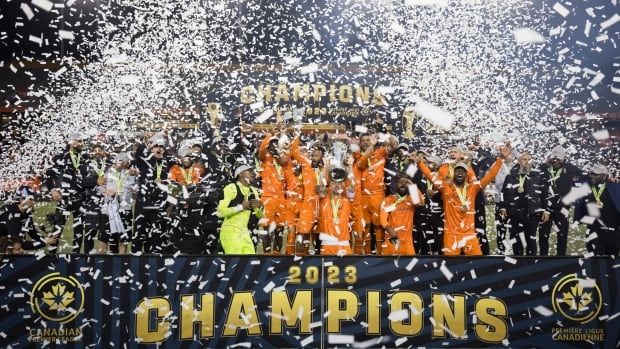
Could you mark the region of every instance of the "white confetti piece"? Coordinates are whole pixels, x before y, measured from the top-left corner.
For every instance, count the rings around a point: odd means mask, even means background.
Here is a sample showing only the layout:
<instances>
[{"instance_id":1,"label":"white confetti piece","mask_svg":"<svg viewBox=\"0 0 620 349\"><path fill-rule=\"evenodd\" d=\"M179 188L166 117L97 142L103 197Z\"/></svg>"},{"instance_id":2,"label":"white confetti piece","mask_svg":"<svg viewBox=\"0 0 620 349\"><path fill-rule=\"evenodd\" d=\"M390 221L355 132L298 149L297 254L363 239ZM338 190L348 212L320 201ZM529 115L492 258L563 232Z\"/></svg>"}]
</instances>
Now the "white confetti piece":
<instances>
[{"instance_id":1,"label":"white confetti piece","mask_svg":"<svg viewBox=\"0 0 620 349\"><path fill-rule=\"evenodd\" d=\"M596 131L592 133L593 138L599 141L605 140L610 138L610 134L608 130L606 129L602 130Z\"/></svg>"},{"instance_id":2,"label":"white confetti piece","mask_svg":"<svg viewBox=\"0 0 620 349\"><path fill-rule=\"evenodd\" d=\"M270 281L263 289L264 292L267 293L271 292L271 290L275 287L275 283L272 281Z\"/></svg>"},{"instance_id":3,"label":"white confetti piece","mask_svg":"<svg viewBox=\"0 0 620 349\"><path fill-rule=\"evenodd\" d=\"M300 345L303 347L305 347L311 344L314 340L312 335L306 337L300 341Z\"/></svg>"},{"instance_id":4,"label":"white confetti piece","mask_svg":"<svg viewBox=\"0 0 620 349\"><path fill-rule=\"evenodd\" d=\"M474 269L472 269L471 268L470 273L472 279L476 279L477 278L476 273Z\"/></svg>"},{"instance_id":5,"label":"white confetti piece","mask_svg":"<svg viewBox=\"0 0 620 349\"><path fill-rule=\"evenodd\" d=\"M58 33L59 33L59 37L64 40L68 40L72 41L75 40L75 36L74 36L73 32L66 30L59 30Z\"/></svg>"},{"instance_id":6,"label":"white confetti piece","mask_svg":"<svg viewBox=\"0 0 620 349\"><path fill-rule=\"evenodd\" d=\"M534 44L545 43L545 39L543 35L534 30L530 28L518 28L513 31L513 34L518 45L522 45L527 44Z\"/></svg>"},{"instance_id":7,"label":"white confetti piece","mask_svg":"<svg viewBox=\"0 0 620 349\"><path fill-rule=\"evenodd\" d=\"M34 0L30 3L35 6L47 12L51 11L54 5L53 2L46 0Z\"/></svg>"},{"instance_id":8,"label":"white confetti piece","mask_svg":"<svg viewBox=\"0 0 620 349\"><path fill-rule=\"evenodd\" d=\"M415 105L414 109L416 113L430 122L444 130L450 130L452 127L455 119L453 115L442 110L442 109L422 100L423 99L418 98L414 98Z\"/></svg>"},{"instance_id":9,"label":"white confetti piece","mask_svg":"<svg viewBox=\"0 0 620 349\"><path fill-rule=\"evenodd\" d=\"M558 2L556 2L553 7L554 10L563 17L567 17L570 12L567 8Z\"/></svg>"},{"instance_id":10,"label":"white confetti piece","mask_svg":"<svg viewBox=\"0 0 620 349\"><path fill-rule=\"evenodd\" d=\"M394 342L396 346L396 347L400 347L409 340L407 339L409 338L404 337L400 337L402 338L399 338Z\"/></svg>"},{"instance_id":11,"label":"white confetti piece","mask_svg":"<svg viewBox=\"0 0 620 349\"><path fill-rule=\"evenodd\" d=\"M445 262L442 262L441 267L440 265L440 270L446 279L450 282L454 275L447 267L446 268Z\"/></svg>"},{"instance_id":12,"label":"white confetti piece","mask_svg":"<svg viewBox=\"0 0 620 349\"><path fill-rule=\"evenodd\" d=\"M620 22L620 14L616 13L614 15L600 24L600 26L602 31L606 30L612 26Z\"/></svg>"},{"instance_id":13,"label":"white confetti piece","mask_svg":"<svg viewBox=\"0 0 620 349\"><path fill-rule=\"evenodd\" d=\"M355 338L353 335L345 335L333 334L329 334L327 339L329 344L349 344L354 342Z\"/></svg>"},{"instance_id":14,"label":"white confetti piece","mask_svg":"<svg viewBox=\"0 0 620 349\"><path fill-rule=\"evenodd\" d=\"M541 315L545 317L553 316L554 312L544 306L540 305L534 308L535 311Z\"/></svg>"},{"instance_id":15,"label":"white confetti piece","mask_svg":"<svg viewBox=\"0 0 620 349\"><path fill-rule=\"evenodd\" d=\"M314 63L307 65L299 68L299 73L303 75L308 74L314 73L318 71L319 69L319 68L318 64Z\"/></svg>"},{"instance_id":16,"label":"white confetti piece","mask_svg":"<svg viewBox=\"0 0 620 349\"><path fill-rule=\"evenodd\" d=\"M397 279L390 283L390 287L393 288L397 286L402 284L402 280L401 279Z\"/></svg>"},{"instance_id":17,"label":"white confetti piece","mask_svg":"<svg viewBox=\"0 0 620 349\"><path fill-rule=\"evenodd\" d=\"M415 266L417 264L418 260L417 258L413 258L407 265L405 268L407 271L411 271Z\"/></svg>"},{"instance_id":18,"label":"white confetti piece","mask_svg":"<svg viewBox=\"0 0 620 349\"><path fill-rule=\"evenodd\" d=\"M509 289L512 289L515 283L515 280L511 280L508 286Z\"/></svg>"},{"instance_id":19,"label":"white confetti piece","mask_svg":"<svg viewBox=\"0 0 620 349\"><path fill-rule=\"evenodd\" d=\"M388 316L389 321L393 321L397 322L409 319L409 310L407 309L402 309L400 310L391 312Z\"/></svg>"},{"instance_id":20,"label":"white confetti piece","mask_svg":"<svg viewBox=\"0 0 620 349\"><path fill-rule=\"evenodd\" d=\"M507 257L504 258L504 261L510 264L516 265L515 264L517 263L517 259L513 258L507 256Z\"/></svg>"},{"instance_id":21,"label":"white confetti piece","mask_svg":"<svg viewBox=\"0 0 620 349\"><path fill-rule=\"evenodd\" d=\"M174 259L170 258L166 258L165 261L165 266L171 266L175 264Z\"/></svg>"},{"instance_id":22,"label":"white confetti piece","mask_svg":"<svg viewBox=\"0 0 620 349\"><path fill-rule=\"evenodd\" d=\"M578 187L572 187L569 193L566 194L562 199L562 203L567 206L580 199L589 195L591 191L591 190L590 186L586 183L585 183Z\"/></svg>"},{"instance_id":23,"label":"white confetti piece","mask_svg":"<svg viewBox=\"0 0 620 349\"><path fill-rule=\"evenodd\" d=\"M23 11L29 21L30 20L34 17L34 14L32 10L28 4L24 3L23 2L20 6L21 10Z\"/></svg>"}]
</instances>

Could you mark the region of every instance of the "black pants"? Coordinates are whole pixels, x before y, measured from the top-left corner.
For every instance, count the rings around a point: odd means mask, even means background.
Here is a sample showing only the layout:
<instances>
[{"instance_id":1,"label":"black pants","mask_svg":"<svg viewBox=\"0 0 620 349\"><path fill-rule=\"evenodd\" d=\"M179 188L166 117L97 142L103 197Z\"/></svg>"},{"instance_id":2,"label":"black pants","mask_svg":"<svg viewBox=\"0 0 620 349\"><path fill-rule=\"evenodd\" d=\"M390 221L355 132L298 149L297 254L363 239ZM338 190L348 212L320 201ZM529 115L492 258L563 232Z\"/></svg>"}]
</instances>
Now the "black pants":
<instances>
[{"instance_id":1,"label":"black pants","mask_svg":"<svg viewBox=\"0 0 620 349\"><path fill-rule=\"evenodd\" d=\"M167 221L166 212L162 209L144 208L144 205L136 204L135 213L135 230L132 239L131 253L137 253L141 252L150 253L165 253L169 245L169 235L167 231Z\"/></svg>"},{"instance_id":2,"label":"black pants","mask_svg":"<svg viewBox=\"0 0 620 349\"><path fill-rule=\"evenodd\" d=\"M550 219L540 227L539 234L539 239L540 255L547 256L549 251L549 241L552 225L555 224L559 230L557 234L557 256L565 256L567 249L567 242L569 225L568 222L568 217L563 214L559 208L558 210L552 211L550 215ZM565 206L565 211L568 212L569 208Z\"/></svg>"},{"instance_id":3,"label":"black pants","mask_svg":"<svg viewBox=\"0 0 620 349\"><path fill-rule=\"evenodd\" d=\"M620 256L620 231L617 229L603 227L597 222L596 222L589 226L588 226L586 247L587 247L588 252L595 254L593 255L601 256L605 255L610 256Z\"/></svg>"},{"instance_id":4,"label":"black pants","mask_svg":"<svg viewBox=\"0 0 620 349\"><path fill-rule=\"evenodd\" d=\"M490 255L490 249L488 239L486 233L486 207L484 203L480 203L476 202L475 220L475 224L476 234L478 238L483 255ZM481 193L478 194L481 195Z\"/></svg>"},{"instance_id":5,"label":"black pants","mask_svg":"<svg viewBox=\"0 0 620 349\"><path fill-rule=\"evenodd\" d=\"M499 213L499 209L496 209L496 213L495 216L497 224L496 225L496 230L497 252L500 255L505 255L505 242L507 233L507 229L506 224L509 218L503 218Z\"/></svg>"},{"instance_id":6,"label":"black pants","mask_svg":"<svg viewBox=\"0 0 620 349\"><path fill-rule=\"evenodd\" d=\"M536 255L537 251L536 235L539 222L538 215L530 214L525 210L520 210L516 212L510 213L507 219L506 228L509 234L509 238L512 245L513 255L520 256L525 252L528 256Z\"/></svg>"},{"instance_id":7,"label":"black pants","mask_svg":"<svg viewBox=\"0 0 620 349\"><path fill-rule=\"evenodd\" d=\"M80 204L75 204L69 207L57 207L55 213L57 217L56 221L53 223L54 227L53 235L58 236L60 243L60 239L68 218L70 212L73 216L73 229L72 252L75 253L80 253L83 241L85 236L84 233L84 214L80 210ZM86 238L86 253L92 250L94 246L93 235L89 234ZM49 253L58 253L58 243L49 246Z\"/></svg>"},{"instance_id":8,"label":"black pants","mask_svg":"<svg viewBox=\"0 0 620 349\"><path fill-rule=\"evenodd\" d=\"M443 243L443 227L442 212L433 212L426 207L416 210L416 218L414 230L414 244L417 254L425 255L430 254L441 254Z\"/></svg>"}]
</instances>

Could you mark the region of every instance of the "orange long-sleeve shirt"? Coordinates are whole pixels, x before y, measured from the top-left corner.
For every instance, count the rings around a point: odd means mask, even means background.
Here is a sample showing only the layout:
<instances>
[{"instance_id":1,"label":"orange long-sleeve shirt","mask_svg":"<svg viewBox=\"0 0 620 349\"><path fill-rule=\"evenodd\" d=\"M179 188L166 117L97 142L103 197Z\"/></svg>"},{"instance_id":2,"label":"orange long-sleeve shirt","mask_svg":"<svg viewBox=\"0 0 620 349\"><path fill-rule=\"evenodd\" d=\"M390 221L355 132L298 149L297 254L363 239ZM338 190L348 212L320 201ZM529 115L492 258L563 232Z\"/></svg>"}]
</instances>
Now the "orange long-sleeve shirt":
<instances>
[{"instance_id":1,"label":"orange long-sleeve shirt","mask_svg":"<svg viewBox=\"0 0 620 349\"><path fill-rule=\"evenodd\" d=\"M261 162L262 193L262 197L275 197L284 198L285 184L284 172L282 168L268 151L269 141L271 134L267 134L264 138L259 147L258 155Z\"/></svg>"},{"instance_id":2,"label":"orange long-sleeve shirt","mask_svg":"<svg viewBox=\"0 0 620 349\"><path fill-rule=\"evenodd\" d=\"M357 162L358 167L362 172L361 182L362 190L362 194L377 194L385 192L384 175L384 171L388 152L386 147L381 147L374 150L370 155L364 154L361 156Z\"/></svg>"},{"instance_id":3,"label":"orange long-sleeve shirt","mask_svg":"<svg viewBox=\"0 0 620 349\"><path fill-rule=\"evenodd\" d=\"M320 209L319 227L321 232L330 236L339 241L349 241L351 236L350 233L349 218L351 207L350 201L343 195L334 195L330 194L321 200Z\"/></svg>"},{"instance_id":4,"label":"orange long-sleeve shirt","mask_svg":"<svg viewBox=\"0 0 620 349\"><path fill-rule=\"evenodd\" d=\"M283 166L284 175L286 184L285 198L295 201L299 201L303 200L304 196L304 188L303 173L298 176L295 173L293 164L294 163L290 162Z\"/></svg>"},{"instance_id":5,"label":"orange long-sleeve shirt","mask_svg":"<svg viewBox=\"0 0 620 349\"><path fill-rule=\"evenodd\" d=\"M292 158L300 163L302 167L302 175L304 191L304 200L313 200L318 198L317 187L320 181L326 179L327 177L324 169L312 169L311 162L306 156L302 155L299 148L300 142L300 138L297 136L291 144L291 154Z\"/></svg>"},{"instance_id":6,"label":"orange long-sleeve shirt","mask_svg":"<svg viewBox=\"0 0 620 349\"><path fill-rule=\"evenodd\" d=\"M445 216L444 231L447 234L467 235L471 234L475 234L475 200L477 193L489 184L495 177L501 168L503 160L499 157L481 180L466 183L462 189L457 188L455 184L450 182L439 179L434 179L434 187L438 189L442 195ZM428 178L433 180L433 175L430 170L424 163L420 162L418 165L423 174ZM459 191L465 194L465 203L466 207L464 209L459 196Z\"/></svg>"},{"instance_id":7,"label":"orange long-sleeve shirt","mask_svg":"<svg viewBox=\"0 0 620 349\"><path fill-rule=\"evenodd\" d=\"M196 184L200 182L201 178L199 170L193 165L186 169L178 164L174 164L170 169L169 173L168 178L182 185Z\"/></svg>"},{"instance_id":8,"label":"orange long-sleeve shirt","mask_svg":"<svg viewBox=\"0 0 620 349\"><path fill-rule=\"evenodd\" d=\"M415 206L412 201L411 196L407 195L403 197L399 197L398 195L390 195L383 200L380 215L380 223L384 228L390 226L397 232L399 241L406 242L414 240L412 236L414 223ZM419 191L420 205L424 204L423 194Z\"/></svg>"}]
</instances>

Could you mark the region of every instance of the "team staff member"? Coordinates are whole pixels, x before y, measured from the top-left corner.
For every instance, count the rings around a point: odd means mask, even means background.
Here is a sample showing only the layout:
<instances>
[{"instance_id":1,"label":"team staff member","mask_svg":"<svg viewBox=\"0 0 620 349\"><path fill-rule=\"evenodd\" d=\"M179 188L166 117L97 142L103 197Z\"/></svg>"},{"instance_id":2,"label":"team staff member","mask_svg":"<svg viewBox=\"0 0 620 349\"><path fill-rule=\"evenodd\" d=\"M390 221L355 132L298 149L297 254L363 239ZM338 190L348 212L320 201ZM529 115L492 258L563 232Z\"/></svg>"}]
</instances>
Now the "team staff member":
<instances>
[{"instance_id":1,"label":"team staff member","mask_svg":"<svg viewBox=\"0 0 620 349\"><path fill-rule=\"evenodd\" d=\"M220 232L220 241L225 254L254 254L255 250L250 231L256 227L259 219L263 217L263 205L259 197L258 189L252 186L255 177L252 166L246 165L241 165L235 170L234 174L237 179L236 183L228 184L224 189L224 197L219 203L217 210L218 213L223 219Z\"/></svg>"},{"instance_id":2,"label":"team staff member","mask_svg":"<svg viewBox=\"0 0 620 349\"><path fill-rule=\"evenodd\" d=\"M328 189L328 193L321 201L319 225L321 244L320 255L348 255L352 254L350 243L351 238L349 221L351 206L350 200L354 194L353 190L345 193L345 181L347 174L345 170L341 168L335 168L330 171L330 185Z\"/></svg>"},{"instance_id":3,"label":"team staff member","mask_svg":"<svg viewBox=\"0 0 620 349\"><path fill-rule=\"evenodd\" d=\"M616 256L620 255L620 211L614 201L614 196L620 196L620 184L609 182L609 171L604 165L598 164L592 167L589 177L589 182L591 189L590 194L575 208L575 220L581 220L587 222L588 226L586 241L586 246L589 252L595 255L603 255ZM587 215L593 217L588 220L583 219Z\"/></svg>"},{"instance_id":4,"label":"team staff member","mask_svg":"<svg viewBox=\"0 0 620 349\"><path fill-rule=\"evenodd\" d=\"M286 211L285 196L285 180L284 173L278 149L278 138L267 133L264 137L259 147L258 153L258 157L261 163L262 195L261 199L265 209L265 215L264 226L269 232L263 236L262 243L264 253L280 253L282 245L282 238L284 222L284 216ZM272 248L272 232L274 237Z\"/></svg>"},{"instance_id":5,"label":"team staff member","mask_svg":"<svg viewBox=\"0 0 620 349\"><path fill-rule=\"evenodd\" d=\"M419 182L415 182L425 195L425 206L417 208L415 213L414 246L418 246L417 254L426 254L437 255L441 253L443 240L443 205L440 193L433 189L432 181L422 175ZM437 156L429 156L427 159L427 165L431 171L435 172L442 162L441 158ZM416 174L418 177L419 170Z\"/></svg>"},{"instance_id":6,"label":"team staff member","mask_svg":"<svg viewBox=\"0 0 620 349\"><path fill-rule=\"evenodd\" d=\"M504 239L501 243L508 246L512 245L513 255L522 256L524 252L528 255L536 255L537 249L536 234L542 212L540 195L541 191L540 172L533 168L531 155L525 152L518 157L518 162L511 170L510 174L505 178L501 192L503 200L498 203L500 217L506 220L506 224L509 235L509 239Z\"/></svg>"},{"instance_id":7,"label":"team staff member","mask_svg":"<svg viewBox=\"0 0 620 349\"><path fill-rule=\"evenodd\" d=\"M73 219L73 253L80 253L84 234L84 202L90 196L90 192L97 186L97 176L91 176L88 167L90 157L87 153L83 152L83 137L78 134L72 134L68 140L68 148L65 153L58 155L53 158L53 164L47 173L47 186L52 191L60 192L62 196L62 200L58 206L58 210L62 211L64 219L60 222L63 227L66 223L68 215L72 213Z\"/></svg>"},{"instance_id":8,"label":"team staff member","mask_svg":"<svg viewBox=\"0 0 620 349\"><path fill-rule=\"evenodd\" d=\"M541 219L543 223L539 231L540 236L539 241L540 255L547 256L549 249L549 239L552 225L556 224L558 228L557 237L557 255L562 256L566 255L569 227L568 214L570 207L563 204L561 199L570 192L576 182L582 180L583 176L581 170L566 161L566 154L564 150L561 146L556 146L551 153L549 163L542 166L542 181L544 186L543 195L543 205L545 209Z\"/></svg>"},{"instance_id":9,"label":"team staff member","mask_svg":"<svg viewBox=\"0 0 620 349\"><path fill-rule=\"evenodd\" d=\"M139 183L140 187L138 191L135 208L135 230L132 240L131 253L138 253L143 251L147 253L163 253L168 246L169 240L167 231L168 221L164 208L166 204L167 192L162 190L167 180L171 162L165 155L165 149L166 141L163 135L154 135L149 141L149 149L147 150L144 145L139 145L134 157L133 166L139 172Z\"/></svg>"},{"instance_id":10,"label":"team staff member","mask_svg":"<svg viewBox=\"0 0 620 349\"><path fill-rule=\"evenodd\" d=\"M383 245L381 251L381 255L415 255L415 250L413 240L413 231L415 210L415 206L419 206L424 205L424 197L422 192L417 189L416 198L409 194L409 189L413 182L403 173L395 175L395 186L397 193L389 196L384 199L381 207L380 222L388 238Z\"/></svg>"},{"instance_id":11,"label":"team staff member","mask_svg":"<svg viewBox=\"0 0 620 349\"><path fill-rule=\"evenodd\" d=\"M381 226L379 217L381 209L381 204L385 196L384 170L388 156L393 153L397 145L397 143L394 137L390 137L389 143L385 146L377 147L378 139L376 134L370 135L366 134L360 137L360 146L363 154L358 161L358 166L362 173L361 181L362 189L362 201L364 213L365 232L364 241L368 241L372 233L375 237L376 249L377 254L381 254L381 247L384 241L384 232ZM370 254L371 250L371 246L365 244L364 249L366 254Z\"/></svg>"},{"instance_id":12,"label":"team staff member","mask_svg":"<svg viewBox=\"0 0 620 349\"><path fill-rule=\"evenodd\" d=\"M444 234L443 249L444 255L458 255L462 253L468 255L482 255L481 247L475 231L475 199L478 192L483 189L491 182L502 166L504 158L509 154L510 150L509 146L503 146L499 157L484 177L480 181L468 182L467 177L469 168L467 164L460 162L454 165L454 176L452 184L439 179L435 179L429 168L422 161L418 161L418 167L426 177L432 180L435 187L441 192L444 205L445 218L444 223Z\"/></svg>"}]
</instances>

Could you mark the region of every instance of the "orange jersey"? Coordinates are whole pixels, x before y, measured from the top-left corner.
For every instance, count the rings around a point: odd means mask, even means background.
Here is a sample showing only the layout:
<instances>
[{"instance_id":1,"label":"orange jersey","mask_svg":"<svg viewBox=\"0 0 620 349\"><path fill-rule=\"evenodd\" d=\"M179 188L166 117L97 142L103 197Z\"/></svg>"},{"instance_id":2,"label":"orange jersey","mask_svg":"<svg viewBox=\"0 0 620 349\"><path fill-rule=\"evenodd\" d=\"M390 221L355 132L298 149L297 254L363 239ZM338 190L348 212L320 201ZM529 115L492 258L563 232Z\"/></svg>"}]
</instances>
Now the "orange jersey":
<instances>
[{"instance_id":1,"label":"orange jersey","mask_svg":"<svg viewBox=\"0 0 620 349\"><path fill-rule=\"evenodd\" d=\"M366 195L371 194L385 193L384 174L384 170L388 153L386 147L381 147L376 149L369 155L363 154L357 162L358 168L362 170L361 185L362 193Z\"/></svg>"},{"instance_id":2,"label":"orange jersey","mask_svg":"<svg viewBox=\"0 0 620 349\"><path fill-rule=\"evenodd\" d=\"M443 163L437 170L437 178L443 181L452 181L454 176L454 165L457 163ZM467 171L467 182L476 181L477 177L472 168L473 167L469 167Z\"/></svg>"},{"instance_id":3,"label":"orange jersey","mask_svg":"<svg viewBox=\"0 0 620 349\"><path fill-rule=\"evenodd\" d=\"M397 232L399 240L403 242L411 241L413 240L412 236L414 224L415 205L413 204L410 194L400 198L398 195L390 195L384 199L381 207L380 218L380 223L384 228L390 226ZM424 204L423 199L423 194L419 191L420 204Z\"/></svg>"},{"instance_id":4,"label":"orange jersey","mask_svg":"<svg viewBox=\"0 0 620 349\"><path fill-rule=\"evenodd\" d=\"M193 165L186 169L178 164L174 164L170 169L168 177L169 179L178 183L182 185L196 184L200 182L201 178L199 170Z\"/></svg>"},{"instance_id":5,"label":"orange jersey","mask_svg":"<svg viewBox=\"0 0 620 349\"><path fill-rule=\"evenodd\" d=\"M300 138L298 137L294 139L291 145L291 157L302 165L302 176L304 191L304 200L312 200L318 198L317 190L318 184L322 181L326 181L327 176L325 168L319 169L312 168L311 161L306 156L302 155L299 148Z\"/></svg>"},{"instance_id":6,"label":"orange jersey","mask_svg":"<svg viewBox=\"0 0 620 349\"><path fill-rule=\"evenodd\" d=\"M285 197L293 201L302 201L304 197L304 187L303 174L298 175L300 176L295 175L294 168L292 161L283 166L284 175L285 179L286 187Z\"/></svg>"},{"instance_id":7,"label":"orange jersey","mask_svg":"<svg viewBox=\"0 0 620 349\"><path fill-rule=\"evenodd\" d=\"M434 181L434 187L441 192L443 201L445 216L444 233L462 235L475 234L475 201L477 193L489 184L495 177L503 165L503 160L499 157L494 164L480 181L475 181L467 183L461 188L457 188L454 183L439 179ZM429 179L433 178L431 171L424 163L420 162L418 165L423 174Z\"/></svg>"},{"instance_id":8,"label":"orange jersey","mask_svg":"<svg viewBox=\"0 0 620 349\"><path fill-rule=\"evenodd\" d=\"M351 202L343 195L334 196L330 194L321 200L320 211L319 225L321 233L328 235L338 241L350 241L350 234L349 218L351 210Z\"/></svg>"},{"instance_id":9,"label":"orange jersey","mask_svg":"<svg viewBox=\"0 0 620 349\"><path fill-rule=\"evenodd\" d=\"M272 136L268 133L260 144L258 153L261 164L262 192L261 197L277 197L284 198L284 189L285 181L283 168L277 162L273 156L268 152L269 138Z\"/></svg>"}]
</instances>

